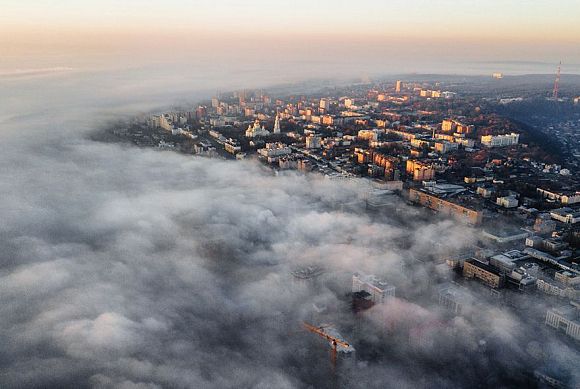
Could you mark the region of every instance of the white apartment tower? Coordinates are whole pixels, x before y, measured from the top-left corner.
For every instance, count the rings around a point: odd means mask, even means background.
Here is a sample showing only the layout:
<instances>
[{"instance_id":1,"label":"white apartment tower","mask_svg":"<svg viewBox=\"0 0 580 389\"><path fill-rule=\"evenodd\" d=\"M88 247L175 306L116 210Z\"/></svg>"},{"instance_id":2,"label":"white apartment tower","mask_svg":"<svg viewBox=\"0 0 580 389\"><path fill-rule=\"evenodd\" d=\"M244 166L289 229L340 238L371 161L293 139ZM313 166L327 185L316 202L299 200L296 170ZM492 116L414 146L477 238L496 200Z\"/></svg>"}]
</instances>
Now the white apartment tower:
<instances>
[{"instance_id":1,"label":"white apartment tower","mask_svg":"<svg viewBox=\"0 0 580 389\"><path fill-rule=\"evenodd\" d=\"M280 125L279 116L277 113L276 116L275 121L273 129L273 134L279 134L281 130L280 129Z\"/></svg>"}]
</instances>

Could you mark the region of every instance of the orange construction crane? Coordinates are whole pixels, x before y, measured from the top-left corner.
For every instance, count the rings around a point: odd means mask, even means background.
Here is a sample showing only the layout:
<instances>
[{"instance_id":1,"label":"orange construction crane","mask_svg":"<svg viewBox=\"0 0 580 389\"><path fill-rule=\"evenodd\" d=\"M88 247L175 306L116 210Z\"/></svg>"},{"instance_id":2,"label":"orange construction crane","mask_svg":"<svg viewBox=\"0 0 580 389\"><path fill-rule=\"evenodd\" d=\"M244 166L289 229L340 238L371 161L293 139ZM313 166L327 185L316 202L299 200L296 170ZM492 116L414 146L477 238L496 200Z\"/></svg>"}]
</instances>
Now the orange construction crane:
<instances>
[{"instance_id":1,"label":"orange construction crane","mask_svg":"<svg viewBox=\"0 0 580 389\"><path fill-rule=\"evenodd\" d=\"M350 350L351 346L348 343L336 337L331 335L325 331L325 326L314 326L303 321L303 326L309 331L318 335L329 341L331 344L331 363L334 371L336 366L338 350L337 349L338 345Z\"/></svg>"}]
</instances>

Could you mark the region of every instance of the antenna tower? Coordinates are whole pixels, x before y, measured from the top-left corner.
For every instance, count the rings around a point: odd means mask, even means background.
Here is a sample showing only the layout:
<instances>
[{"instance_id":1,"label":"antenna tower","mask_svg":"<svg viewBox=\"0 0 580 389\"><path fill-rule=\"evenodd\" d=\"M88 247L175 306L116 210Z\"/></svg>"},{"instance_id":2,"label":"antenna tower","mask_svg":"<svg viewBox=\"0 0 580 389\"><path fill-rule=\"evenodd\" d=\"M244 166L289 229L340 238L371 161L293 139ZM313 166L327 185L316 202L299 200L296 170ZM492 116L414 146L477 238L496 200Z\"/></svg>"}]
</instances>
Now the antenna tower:
<instances>
[{"instance_id":1,"label":"antenna tower","mask_svg":"<svg viewBox=\"0 0 580 389\"><path fill-rule=\"evenodd\" d=\"M561 71L561 60L557 68L556 76L554 84L553 92L552 96L554 100L558 99L559 90L559 86Z\"/></svg>"}]
</instances>

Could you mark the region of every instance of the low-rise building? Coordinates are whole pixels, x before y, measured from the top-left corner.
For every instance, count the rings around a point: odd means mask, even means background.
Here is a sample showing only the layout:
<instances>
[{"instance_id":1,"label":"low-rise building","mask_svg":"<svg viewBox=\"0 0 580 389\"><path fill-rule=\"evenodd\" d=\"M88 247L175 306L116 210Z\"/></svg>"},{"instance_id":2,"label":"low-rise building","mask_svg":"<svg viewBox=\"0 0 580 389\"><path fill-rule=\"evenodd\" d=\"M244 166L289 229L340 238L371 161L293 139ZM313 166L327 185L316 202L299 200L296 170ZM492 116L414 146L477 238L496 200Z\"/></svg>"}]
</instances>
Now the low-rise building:
<instances>
[{"instance_id":1,"label":"low-rise building","mask_svg":"<svg viewBox=\"0 0 580 389\"><path fill-rule=\"evenodd\" d=\"M549 295L556 296L563 298L567 298L571 300L576 300L580 299L580 288L576 285L568 285L561 282L557 280L545 279L538 279L536 285L539 291Z\"/></svg>"},{"instance_id":2,"label":"low-rise building","mask_svg":"<svg viewBox=\"0 0 580 389\"><path fill-rule=\"evenodd\" d=\"M227 139L229 140L225 142L224 145L225 150L230 153L235 155L241 151L241 147L239 143L235 140L231 139Z\"/></svg>"},{"instance_id":3,"label":"low-rise building","mask_svg":"<svg viewBox=\"0 0 580 389\"><path fill-rule=\"evenodd\" d=\"M548 310L546 316L545 324L549 326L557 329L576 340L580 340L580 323L579 308L577 304L570 304Z\"/></svg>"},{"instance_id":4,"label":"low-rise building","mask_svg":"<svg viewBox=\"0 0 580 389\"><path fill-rule=\"evenodd\" d=\"M573 224L580 222L580 211L567 207L555 209L550 212L550 216L555 220L562 222L562 223Z\"/></svg>"},{"instance_id":5,"label":"low-rise building","mask_svg":"<svg viewBox=\"0 0 580 389\"><path fill-rule=\"evenodd\" d=\"M516 145L519 143L519 138L520 134L514 133L499 135L487 135L481 137L481 144L486 147L490 148L495 147L502 147Z\"/></svg>"},{"instance_id":6,"label":"low-rise building","mask_svg":"<svg viewBox=\"0 0 580 389\"><path fill-rule=\"evenodd\" d=\"M259 149L258 154L264 157L270 158L273 157L278 157L290 154L292 152L290 148L282 143L277 142L275 143L266 143L265 148Z\"/></svg>"},{"instance_id":7,"label":"low-rise building","mask_svg":"<svg viewBox=\"0 0 580 389\"><path fill-rule=\"evenodd\" d=\"M518 229L511 229L486 229L481 232L483 236L500 244L508 243L520 240L524 240L528 237L529 233L525 231Z\"/></svg>"},{"instance_id":8,"label":"low-rise building","mask_svg":"<svg viewBox=\"0 0 580 389\"><path fill-rule=\"evenodd\" d=\"M518 199L514 196L507 196L503 197L498 197L496 200L496 204L502 207L507 208L514 208L518 206Z\"/></svg>"},{"instance_id":9,"label":"low-rise building","mask_svg":"<svg viewBox=\"0 0 580 389\"><path fill-rule=\"evenodd\" d=\"M511 273L517 266L516 262L528 257L528 255L518 250L511 250L504 253L495 255L490 258L489 264L495 267L504 273Z\"/></svg>"},{"instance_id":10,"label":"low-rise building","mask_svg":"<svg viewBox=\"0 0 580 389\"><path fill-rule=\"evenodd\" d=\"M580 192L576 191L555 191L541 188L537 188L536 190L538 194L547 199L560 202L561 204L568 205L578 203L580 203Z\"/></svg>"}]
</instances>

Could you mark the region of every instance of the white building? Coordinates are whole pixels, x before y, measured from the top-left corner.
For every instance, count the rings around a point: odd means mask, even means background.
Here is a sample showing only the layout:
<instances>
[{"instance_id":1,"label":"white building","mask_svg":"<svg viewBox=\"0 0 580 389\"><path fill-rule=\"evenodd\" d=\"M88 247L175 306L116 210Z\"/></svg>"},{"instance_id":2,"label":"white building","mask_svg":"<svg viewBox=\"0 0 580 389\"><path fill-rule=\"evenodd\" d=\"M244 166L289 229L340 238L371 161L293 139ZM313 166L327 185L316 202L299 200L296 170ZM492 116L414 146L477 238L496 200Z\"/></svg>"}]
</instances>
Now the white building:
<instances>
[{"instance_id":1,"label":"white building","mask_svg":"<svg viewBox=\"0 0 580 389\"><path fill-rule=\"evenodd\" d=\"M514 208L518 206L518 201L516 197L512 196L507 196L503 197L498 197L496 200L496 204L505 208Z\"/></svg>"},{"instance_id":2,"label":"white building","mask_svg":"<svg viewBox=\"0 0 580 389\"><path fill-rule=\"evenodd\" d=\"M449 141L444 141L442 142L435 142L434 147L435 151L441 154L445 154L447 153L458 149L458 143L448 142Z\"/></svg>"},{"instance_id":3,"label":"white building","mask_svg":"<svg viewBox=\"0 0 580 389\"><path fill-rule=\"evenodd\" d=\"M384 130L379 131L378 129L368 129L364 130L359 130L357 136L358 139L360 140L377 141L378 139L379 133L384 133Z\"/></svg>"},{"instance_id":4,"label":"white building","mask_svg":"<svg viewBox=\"0 0 580 389\"><path fill-rule=\"evenodd\" d=\"M564 208L555 209L549 212L552 219L562 222L562 223L573 224L580 222L580 211L576 211L571 208L563 207Z\"/></svg>"},{"instance_id":5,"label":"white building","mask_svg":"<svg viewBox=\"0 0 580 389\"><path fill-rule=\"evenodd\" d=\"M353 293L364 291L370 294L371 300L375 303L383 303L387 297L394 297L396 288L385 281L379 279L373 275L367 275L360 273L354 273L352 280L353 283L352 288Z\"/></svg>"},{"instance_id":6,"label":"white building","mask_svg":"<svg viewBox=\"0 0 580 389\"><path fill-rule=\"evenodd\" d=\"M453 314L460 315L464 309L471 307L474 303L473 297L469 294L467 290L460 288L451 284L446 284L439 290L438 299L438 304L450 310Z\"/></svg>"},{"instance_id":7,"label":"white building","mask_svg":"<svg viewBox=\"0 0 580 389\"><path fill-rule=\"evenodd\" d=\"M562 331L567 335L577 340L580 340L580 326L578 305L572 303L572 305L567 305L549 310L546 315L545 324Z\"/></svg>"},{"instance_id":8,"label":"white building","mask_svg":"<svg viewBox=\"0 0 580 389\"><path fill-rule=\"evenodd\" d=\"M256 119L254 123L254 124L249 126L245 133L245 136L249 138L260 137L258 136L266 137L270 135L270 132L265 129L264 128L264 127L260 125L260 123L258 119Z\"/></svg>"},{"instance_id":9,"label":"white building","mask_svg":"<svg viewBox=\"0 0 580 389\"><path fill-rule=\"evenodd\" d=\"M580 298L580 290L573 285L568 285L564 283L557 280L539 279L536 284L538 290L546 294L556 296L573 300Z\"/></svg>"},{"instance_id":10,"label":"white building","mask_svg":"<svg viewBox=\"0 0 580 389\"><path fill-rule=\"evenodd\" d=\"M287 146L279 142L274 143L266 143L265 148L259 149L258 154L264 157L270 158L271 157L279 157L285 155L291 154L291 149Z\"/></svg>"},{"instance_id":11,"label":"white building","mask_svg":"<svg viewBox=\"0 0 580 389\"><path fill-rule=\"evenodd\" d=\"M481 137L481 142L483 146L488 147L502 147L515 145L519 143L519 138L520 134L514 133L509 134L501 135L489 135Z\"/></svg>"},{"instance_id":12,"label":"white building","mask_svg":"<svg viewBox=\"0 0 580 389\"><path fill-rule=\"evenodd\" d=\"M281 131L280 126L279 115L277 114L276 116L274 125L273 130L273 134L279 134Z\"/></svg>"},{"instance_id":13,"label":"white building","mask_svg":"<svg viewBox=\"0 0 580 389\"><path fill-rule=\"evenodd\" d=\"M552 191L545 189L541 188L537 188L537 192L544 198L554 201L559 201L560 203L568 205L578 203L580 202L580 192L562 192Z\"/></svg>"}]
</instances>

